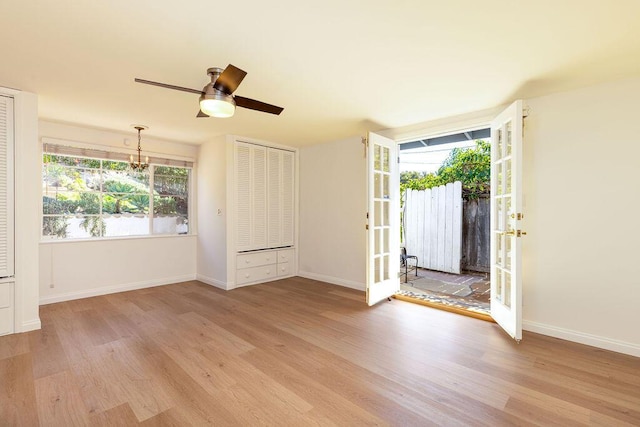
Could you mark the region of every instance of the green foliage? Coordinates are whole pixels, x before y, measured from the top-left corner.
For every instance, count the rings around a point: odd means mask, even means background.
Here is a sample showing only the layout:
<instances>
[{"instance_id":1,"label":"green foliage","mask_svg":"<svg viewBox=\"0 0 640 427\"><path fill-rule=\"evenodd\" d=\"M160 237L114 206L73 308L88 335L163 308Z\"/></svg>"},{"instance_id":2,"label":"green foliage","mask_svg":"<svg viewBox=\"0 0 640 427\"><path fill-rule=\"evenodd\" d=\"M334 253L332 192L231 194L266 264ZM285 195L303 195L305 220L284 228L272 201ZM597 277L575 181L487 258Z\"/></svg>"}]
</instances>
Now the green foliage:
<instances>
[{"instance_id":1,"label":"green foliage","mask_svg":"<svg viewBox=\"0 0 640 427\"><path fill-rule=\"evenodd\" d=\"M92 237L99 237L105 234L106 230L106 224L101 216L86 216L80 224L82 228L89 232Z\"/></svg>"},{"instance_id":2,"label":"green foliage","mask_svg":"<svg viewBox=\"0 0 640 427\"><path fill-rule=\"evenodd\" d=\"M149 198L149 194L148 186L143 183L134 180L127 176L121 176L118 174L103 183L103 190L106 194L103 195L103 203L102 208L104 213L116 214L125 213L148 213Z\"/></svg>"},{"instance_id":3,"label":"green foliage","mask_svg":"<svg viewBox=\"0 0 640 427\"><path fill-rule=\"evenodd\" d=\"M458 181L462 183L463 196L472 200L483 194L490 194L490 182L491 150L489 141L477 140L476 147L463 149L457 148L452 150L437 172L428 174L413 172L404 172L401 176L401 193L408 189L423 190Z\"/></svg>"},{"instance_id":4,"label":"green foliage","mask_svg":"<svg viewBox=\"0 0 640 427\"><path fill-rule=\"evenodd\" d=\"M55 216L53 217L43 217L43 230L42 232L44 236L56 236L62 238L67 237L67 221L65 217L61 216Z\"/></svg>"},{"instance_id":5,"label":"green foliage","mask_svg":"<svg viewBox=\"0 0 640 427\"><path fill-rule=\"evenodd\" d=\"M154 191L163 196L172 195L186 197L188 196L188 188L189 170L182 168L171 167L165 166L159 166L155 168L154 175Z\"/></svg>"},{"instance_id":6,"label":"green foliage","mask_svg":"<svg viewBox=\"0 0 640 427\"><path fill-rule=\"evenodd\" d=\"M176 214L176 201L173 197L169 197L155 196L154 199L154 214L165 215Z\"/></svg>"},{"instance_id":7,"label":"green foliage","mask_svg":"<svg viewBox=\"0 0 640 427\"><path fill-rule=\"evenodd\" d=\"M45 153L43 157L43 184L45 188L43 199L43 236L51 236L66 237L68 217L77 215L82 217L81 226L94 237L106 235L106 216L117 214L149 214L150 197L154 197L154 213L161 215L177 215L183 217L185 222L188 215L188 201L190 170L186 168L163 166L154 166L145 172L131 171L128 162L91 159L69 156L54 155ZM150 170L154 171L154 189L150 188Z\"/></svg>"}]
</instances>

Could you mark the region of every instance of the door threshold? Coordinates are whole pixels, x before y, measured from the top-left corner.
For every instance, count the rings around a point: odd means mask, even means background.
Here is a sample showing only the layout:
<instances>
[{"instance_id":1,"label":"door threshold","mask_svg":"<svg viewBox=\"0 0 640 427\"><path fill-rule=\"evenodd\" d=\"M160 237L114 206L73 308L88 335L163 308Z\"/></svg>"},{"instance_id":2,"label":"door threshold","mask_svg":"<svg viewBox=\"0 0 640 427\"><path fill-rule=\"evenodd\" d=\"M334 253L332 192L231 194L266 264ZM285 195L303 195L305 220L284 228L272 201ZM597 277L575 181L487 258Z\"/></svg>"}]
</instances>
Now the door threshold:
<instances>
[{"instance_id":1,"label":"door threshold","mask_svg":"<svg viewBox=\"0 0 640 427\"><path fill-rule=\"evenodd\" d=\"M423 299L400 293L393 295L396 299L429 307L458 314L494 323L496 322L490 315L480 311L471 310L444 303L430 301Z\"/></svg>"}]
</instances>

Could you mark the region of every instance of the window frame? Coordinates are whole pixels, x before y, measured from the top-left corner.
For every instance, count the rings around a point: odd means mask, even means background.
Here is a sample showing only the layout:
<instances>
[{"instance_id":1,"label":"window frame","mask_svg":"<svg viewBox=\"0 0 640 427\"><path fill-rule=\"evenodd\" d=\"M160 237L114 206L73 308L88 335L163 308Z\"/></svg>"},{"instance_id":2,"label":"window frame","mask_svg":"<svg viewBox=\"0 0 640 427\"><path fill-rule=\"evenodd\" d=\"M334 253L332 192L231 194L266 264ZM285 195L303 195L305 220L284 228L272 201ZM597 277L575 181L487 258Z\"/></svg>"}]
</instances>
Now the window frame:
<instances>
[{"instance_id":1,"label":"window frame","mask_svg":"<svg viewBox=\"0 0 640 427\"><path fill-rule=\"evenodd\" d=\"M66 215L45 214L43 202L45 195L44 178L45 164L44 160L46 155L60 156L100 161L100 168L65 166L80 169L93 169L100 174L100 183L99 190L90 190L85 193L98 195L100 210L98 214L88 214L84 216L93 216L101 218L115 214L103 213L103 199L105 195L110 193L104 191L104 161L129 163L129 154L110 150L103 150L102 147L82 144L82 146L54 143L43 138L42 149L40 153L41 172L40 177L41 192L40 201L40 240L47 243L56 242L69 242L123 239L139 239L165 237L190 236L195 234L195 217L193 219L195 190L195 162L187 158L171 158L154 156L149 159L149 167L144 173L148 174L148 192L144 193L149 198L148 207L148 212L143 214L148 218L148 234L133 234L108 236L64 237L43 234L44 228L44 218L49 217L63 217ZM184 169L188 170L187 179L187 233L164 233L154 232L154 220L157 216L154 212L154 199L160 195L155 195L155 172L157 167L168 167ZM174 198L178 195L173 194L168 196Z\"/></svg>"}]
</instances>

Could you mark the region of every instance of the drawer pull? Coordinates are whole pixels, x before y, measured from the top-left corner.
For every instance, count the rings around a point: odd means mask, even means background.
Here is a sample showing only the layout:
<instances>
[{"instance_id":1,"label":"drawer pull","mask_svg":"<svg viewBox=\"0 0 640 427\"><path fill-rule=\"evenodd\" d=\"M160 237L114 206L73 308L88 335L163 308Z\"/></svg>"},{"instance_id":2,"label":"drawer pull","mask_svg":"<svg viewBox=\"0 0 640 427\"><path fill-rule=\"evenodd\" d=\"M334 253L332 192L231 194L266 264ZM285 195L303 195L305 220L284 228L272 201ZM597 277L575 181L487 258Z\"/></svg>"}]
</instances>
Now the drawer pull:
<instances>
[{"instance_id":1,"label":"drawer pull","mask_svg":"<svg viewBox=\"0 0 640 427\"><path fill-rule=\"evenodd\" d=\"M245 274L245 278L249 278L250 276L250 274Z\"/></svg>"},{"instance_id":2,"label":"drawer pull","mask_svg":"<svg viewBox=\"0 0 640 427\"><path fill-rule=\"evenodd\" d=\"M249 264L247 263L250 263L250 261L251 260L247 259L246 258L245 263Z\"/></svg>"}]
</instances>

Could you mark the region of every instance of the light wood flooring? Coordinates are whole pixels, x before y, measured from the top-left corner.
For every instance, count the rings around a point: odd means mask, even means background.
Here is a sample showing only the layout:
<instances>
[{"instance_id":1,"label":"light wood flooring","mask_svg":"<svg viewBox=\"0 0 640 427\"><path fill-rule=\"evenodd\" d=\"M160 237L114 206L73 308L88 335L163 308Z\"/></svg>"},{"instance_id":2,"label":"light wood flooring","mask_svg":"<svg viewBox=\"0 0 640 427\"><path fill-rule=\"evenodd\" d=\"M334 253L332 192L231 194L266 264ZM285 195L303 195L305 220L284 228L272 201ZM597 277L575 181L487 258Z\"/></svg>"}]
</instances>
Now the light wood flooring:
<instances>
[{"instance_id":1,"label":"light wood flooring","mask_svg":"<svg viewBox=\"0 0 640 427\"><path fill-rule=\"evenodd\" d=\"M383 425L418 426L439 425L489 426L512 425L640 425L640 359L530 333L517 345L494 324L397 300L367 308L363 293L307 279L295 278L225 292L195 281L43 306L40 310L43 330L0 338L0 426L164 425Z\"/></svg>"}]
</instances>

